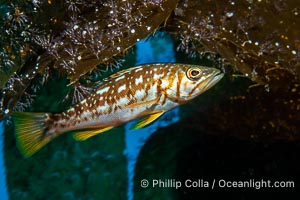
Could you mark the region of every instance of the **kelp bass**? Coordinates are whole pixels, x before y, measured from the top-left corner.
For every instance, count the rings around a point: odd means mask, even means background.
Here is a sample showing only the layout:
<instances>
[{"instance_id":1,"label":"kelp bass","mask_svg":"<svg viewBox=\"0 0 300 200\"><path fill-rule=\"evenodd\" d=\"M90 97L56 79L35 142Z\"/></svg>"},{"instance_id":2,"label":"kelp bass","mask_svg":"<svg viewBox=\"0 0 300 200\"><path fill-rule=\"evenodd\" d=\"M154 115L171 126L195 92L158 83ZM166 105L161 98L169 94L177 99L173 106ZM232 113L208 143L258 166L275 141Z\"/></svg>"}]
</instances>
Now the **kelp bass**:
<instances>
[{"instance_id":1,"label":"kelp bass","mask_svg":"<svg viewBox=\"0 0 300 200\"><path fill-rule=\"evenodd\" d=\"M139 118L141 119L131 128L136 129L146 126L161 116L167 111L179 105L186 103L210 88L218 82L224 75L217 69L195 65L181 64L173 63L175 64L151 64L143 65L123 70L114 74L103 80L103 84L98 87L90 96L71 108L61 113L38 113L16 112L13 115L15 121L17 144L22 153L25 157L29 157L53 139L63 133L70 131L75 131L74 136L75 140L84 140L97 134L101 133L132 120Z\"/></svg>"}]
</instances>

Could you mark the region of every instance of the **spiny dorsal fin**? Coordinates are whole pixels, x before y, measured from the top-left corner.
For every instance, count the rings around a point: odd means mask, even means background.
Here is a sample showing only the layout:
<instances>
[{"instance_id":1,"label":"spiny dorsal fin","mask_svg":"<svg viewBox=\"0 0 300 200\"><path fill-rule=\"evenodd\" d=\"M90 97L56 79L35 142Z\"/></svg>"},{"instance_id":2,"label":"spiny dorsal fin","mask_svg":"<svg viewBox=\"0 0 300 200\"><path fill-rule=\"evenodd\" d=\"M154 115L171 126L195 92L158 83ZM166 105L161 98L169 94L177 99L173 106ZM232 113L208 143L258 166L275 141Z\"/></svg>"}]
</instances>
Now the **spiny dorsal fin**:
<instances>
[{"instance_id":1,"label":"spiny dorsal fin","mask_svg":"<svg viewBox=\"0 0 300 200\"><path fill-rule=\"evenodd\" d=\"M135 67L134 67L126 69L123 70L115 73L103 79L103 81L111 81L109 80L117 78L132 71L136 69L141 67L142 66L137 66Z\"/></svg>"},{"instance_id":2,"label":"spiny dorsal fin","mask_svg":"<svg viewBox=\"0 0 300 200\"><path fill-rule=\"evenodd\" d=\"M144 117L143 117L135 124L129 129L134 130L144 127L157 119L166 112L162 111L159 111L161 112L155 112Z\"/></svg>"},{"instance_id":3,"label":"spiny dorsal fin","mask_svg":"<svg viewBox=\"0 0 300 200\"><path fill-rule=\"evenodd\" d=\"M113 126L109 126L109 127L100 128L89 130L82 130L78 131L73 134L73 138L78 141L83 141L91 137L104 132L109 130L113 128Z\"/></svg>"}]
</instances>

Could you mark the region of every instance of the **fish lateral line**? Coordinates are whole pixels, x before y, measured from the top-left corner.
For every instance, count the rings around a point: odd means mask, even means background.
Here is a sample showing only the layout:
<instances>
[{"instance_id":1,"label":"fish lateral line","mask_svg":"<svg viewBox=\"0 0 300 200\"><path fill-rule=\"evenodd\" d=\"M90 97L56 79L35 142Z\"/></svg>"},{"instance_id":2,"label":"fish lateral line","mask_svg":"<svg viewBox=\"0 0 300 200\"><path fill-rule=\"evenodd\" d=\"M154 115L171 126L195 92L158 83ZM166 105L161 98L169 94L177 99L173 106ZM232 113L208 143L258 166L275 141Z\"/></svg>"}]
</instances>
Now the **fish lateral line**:
<instances>
[{"instance_id":1,"label":"fish lateral line","mask_svg":"<svg viewBox=\"0 0 300 200\"><path fill-rule=\"evenodd\" d=\"M120 71L109 76L101 81L101 85L92 92L91 95L72 107L65 111L57 114L47 113L15 112L13 114L17 144L20 151L24 157L30 157L59 135L72 131L74 140L82 141L133 120L139 119L130 129L134 130L145 127L156 120L169 110L186 103L195 98L212 87L221 80L224 74L219 69L197 65L170 63L155 63L142 65Z\"/></svg>"}]
</instances>

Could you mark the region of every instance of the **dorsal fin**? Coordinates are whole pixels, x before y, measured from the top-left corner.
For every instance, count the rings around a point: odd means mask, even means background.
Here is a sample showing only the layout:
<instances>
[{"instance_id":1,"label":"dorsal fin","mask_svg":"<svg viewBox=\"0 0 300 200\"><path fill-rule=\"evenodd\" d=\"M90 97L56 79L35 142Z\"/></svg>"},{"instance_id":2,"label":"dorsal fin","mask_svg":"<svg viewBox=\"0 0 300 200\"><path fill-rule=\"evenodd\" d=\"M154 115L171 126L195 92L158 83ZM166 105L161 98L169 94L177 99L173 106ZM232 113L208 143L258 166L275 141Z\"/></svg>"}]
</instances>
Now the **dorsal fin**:
<instances>
[{"instance_id":1,"label":"dorsal fin","mask_svg":"<svg viewBox=\"0 0 300 200\"><path fill-rule=\"evenodd\" d=\"M125 74L129 73L134 70L138 68L142 68L144 66L136 66L136 67L125 69L121 71L115 73L103 79L102 81L110 81L111 79L115 79L119 77L124 75Z\"/></svg>"}]
</instances>

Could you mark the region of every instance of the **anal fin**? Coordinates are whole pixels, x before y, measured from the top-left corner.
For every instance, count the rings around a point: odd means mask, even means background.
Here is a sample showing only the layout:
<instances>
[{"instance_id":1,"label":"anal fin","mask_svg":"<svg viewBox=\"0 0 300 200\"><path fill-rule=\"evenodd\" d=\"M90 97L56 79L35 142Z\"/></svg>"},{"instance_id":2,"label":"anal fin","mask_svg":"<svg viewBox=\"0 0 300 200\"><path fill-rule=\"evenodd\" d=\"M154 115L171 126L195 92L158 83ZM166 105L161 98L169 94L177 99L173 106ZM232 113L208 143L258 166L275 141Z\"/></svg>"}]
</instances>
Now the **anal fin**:
<instances>
[{"instance_id":1,"label":"anal fin","mask_svg":"<svg viewBox=\"0 0 300 200\"><path fill-rule=\"evenodd\" d=\"M159 117L165 113L165 111L157 111L159 112L155 112L150 114L143 117L135 124L129 129L134 130L135 130L146 126L154 121L159 118Z\"/></svg>"},{"instance_id":2,"label":"anal fin","mask_svg":"<svg viewBox=\"0 0 300 200\"><path fill-rule=\"evenodd\" d=\"M78 141L83 141L91 137L104 132L109 130L113 128L113 126L109 126L107 127L94 129L82 130L78 131L73 134L73 138Z\"/></svg>"}]
</instances>

